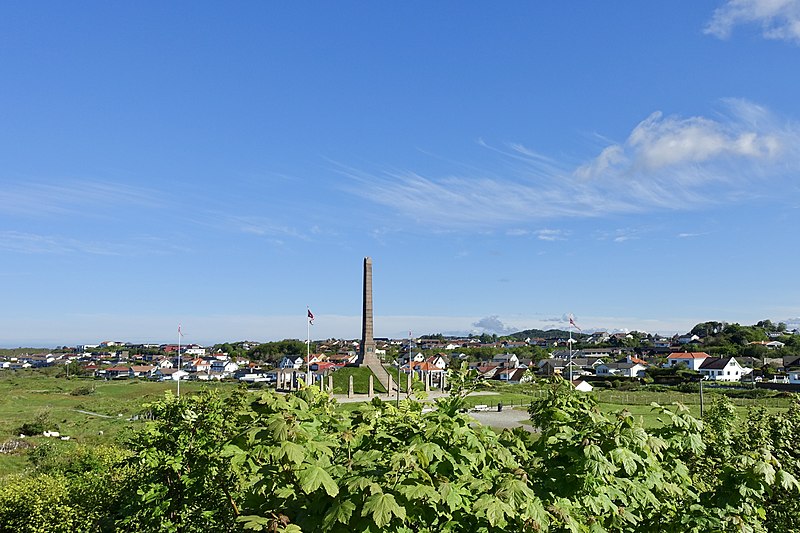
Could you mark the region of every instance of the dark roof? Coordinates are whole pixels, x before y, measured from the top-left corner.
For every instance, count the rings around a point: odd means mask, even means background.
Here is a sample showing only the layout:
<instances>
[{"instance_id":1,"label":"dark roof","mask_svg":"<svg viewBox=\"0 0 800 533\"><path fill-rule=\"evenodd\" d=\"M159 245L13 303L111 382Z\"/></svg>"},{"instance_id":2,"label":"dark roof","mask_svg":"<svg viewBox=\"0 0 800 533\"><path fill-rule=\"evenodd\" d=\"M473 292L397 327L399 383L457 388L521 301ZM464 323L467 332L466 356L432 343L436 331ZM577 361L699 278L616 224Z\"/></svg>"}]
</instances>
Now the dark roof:
<instances>
[{"instance_id":1,"label":"dark roof","mask_svg":"<svg viewBox=\"0 0 800 533\"><path fill-rule=\"evenodd\" d=\"M724 369L728 365L730 361L734 357L707 357L703 362L699 368L702 370L707 370Z\"/></svg>"}]
</instances>

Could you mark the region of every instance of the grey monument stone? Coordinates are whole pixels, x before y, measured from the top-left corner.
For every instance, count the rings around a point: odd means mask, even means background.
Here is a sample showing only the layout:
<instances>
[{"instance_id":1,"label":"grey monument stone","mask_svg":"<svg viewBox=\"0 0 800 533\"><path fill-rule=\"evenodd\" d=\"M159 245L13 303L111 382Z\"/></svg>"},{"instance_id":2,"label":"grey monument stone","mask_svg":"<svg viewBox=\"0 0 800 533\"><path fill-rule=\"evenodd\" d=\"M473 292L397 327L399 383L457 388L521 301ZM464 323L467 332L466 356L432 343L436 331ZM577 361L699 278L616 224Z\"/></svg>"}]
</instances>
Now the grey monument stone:
<instances>
[{"instance_id":1,"label":"grey monument stone","mask_svg":"<svg viewBox=\"0 0 800 533\"><path fill-rule=\"evenodd\" d=\"M368 367L380 382L388 381L388 373L376 355L376 345L374 338L373 305L372 278L372 261L370 257L365 257L363 264L363 288L362 327L362 336L358 354L355 365L362 367Z\"/></svg>"}]
</instances>

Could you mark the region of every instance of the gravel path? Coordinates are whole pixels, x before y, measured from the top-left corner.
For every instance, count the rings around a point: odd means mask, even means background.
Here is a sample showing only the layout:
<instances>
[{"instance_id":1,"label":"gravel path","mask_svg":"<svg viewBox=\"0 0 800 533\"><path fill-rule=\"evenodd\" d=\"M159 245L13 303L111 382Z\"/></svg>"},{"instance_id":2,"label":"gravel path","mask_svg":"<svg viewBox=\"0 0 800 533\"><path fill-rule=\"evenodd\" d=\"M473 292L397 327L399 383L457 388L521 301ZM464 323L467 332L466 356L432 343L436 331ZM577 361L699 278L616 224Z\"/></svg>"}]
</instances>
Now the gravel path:
<instances>
[{"instance_id":1,"label":"gravel path","mask_svg":"<svg viewBox=\"0 0 800 533\"><path fill-rule=\"evenodd\" d=\"M494 411L490 412L470 412L469 414L476 420L482 424L495 428L506 428L523 427L529 431L533 431L532 425L523 425L522 422L529 420L529 416L526 410L505 409L501 412Z\"/></svg>"}]
</instances>

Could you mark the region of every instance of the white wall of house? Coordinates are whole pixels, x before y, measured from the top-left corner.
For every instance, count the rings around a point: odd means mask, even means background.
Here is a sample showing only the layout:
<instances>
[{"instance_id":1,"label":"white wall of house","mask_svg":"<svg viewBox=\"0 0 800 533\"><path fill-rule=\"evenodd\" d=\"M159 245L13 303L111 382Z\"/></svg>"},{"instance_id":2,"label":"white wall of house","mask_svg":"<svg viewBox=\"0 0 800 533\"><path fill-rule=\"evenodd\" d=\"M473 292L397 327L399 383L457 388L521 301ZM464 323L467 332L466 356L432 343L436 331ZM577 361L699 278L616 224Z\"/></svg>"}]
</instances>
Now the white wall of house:
<instances>
[{"instance_id":1,"label":"white wall of house","mask_svg":"<svg viewBox=\"0 0 800 533\"><path fill-rule=\"evenodd\" d=\"M736 382L740 381L742 377L750 373L752 369L742 367L736 362L735 358L731 358L727 365L722 369L700 369L700 373L709 380L717 381Z\"/></svg>"}]
</instances>

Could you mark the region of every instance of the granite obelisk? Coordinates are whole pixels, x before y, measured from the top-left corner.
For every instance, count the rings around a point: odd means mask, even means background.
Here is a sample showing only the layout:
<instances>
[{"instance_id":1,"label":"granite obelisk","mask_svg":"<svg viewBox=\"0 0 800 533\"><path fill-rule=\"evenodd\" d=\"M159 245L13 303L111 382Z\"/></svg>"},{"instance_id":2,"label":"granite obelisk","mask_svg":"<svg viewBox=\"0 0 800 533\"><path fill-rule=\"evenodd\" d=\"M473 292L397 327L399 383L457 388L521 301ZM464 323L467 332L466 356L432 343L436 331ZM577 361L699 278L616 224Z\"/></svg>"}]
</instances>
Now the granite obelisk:
<instances>
[{"instance_id":1,"label":"granite obelisk","mask_svg":"<svg viewBox=\"0 0 800 533\"><path fill-rule=\"evenodd\" d=\"M357 362L358 366L369 366L369 363L373 361L378 362L375 352L374 330L373 323L373 305L372 282L372 261L370 257L365 257L363 265L363 296L362 319L362 335Z\"/></svg>"},{"instance_id":2,"label":"granite obelisk","mask_svg":"<svg viewBox=\"0 0 800 533\"><path fill-rule=\"evenodd\" d=\"M373 317L372 269L372 261L370 257L365 257L363 265L363 297L362 320L362 336L359 348L359 353L355 364L359 366L370 368L380 382L389 386L389 373L383 366L376 354L376 344L374 340Z\"/></svg>"}]
</instances>

